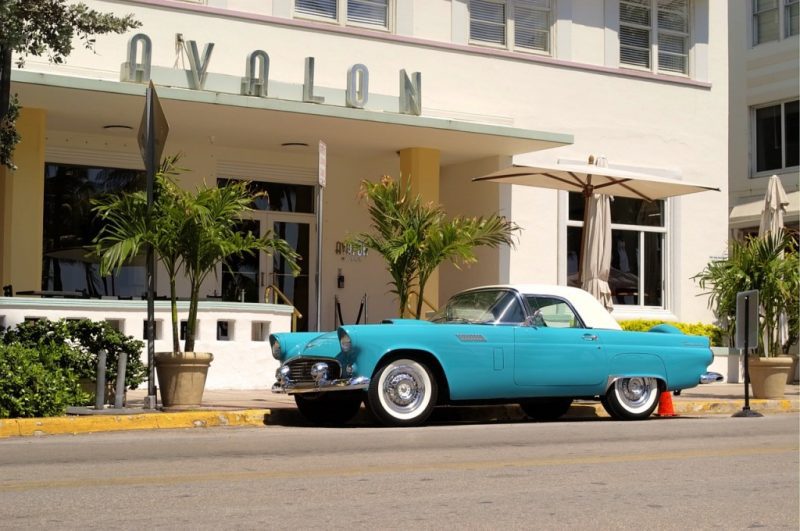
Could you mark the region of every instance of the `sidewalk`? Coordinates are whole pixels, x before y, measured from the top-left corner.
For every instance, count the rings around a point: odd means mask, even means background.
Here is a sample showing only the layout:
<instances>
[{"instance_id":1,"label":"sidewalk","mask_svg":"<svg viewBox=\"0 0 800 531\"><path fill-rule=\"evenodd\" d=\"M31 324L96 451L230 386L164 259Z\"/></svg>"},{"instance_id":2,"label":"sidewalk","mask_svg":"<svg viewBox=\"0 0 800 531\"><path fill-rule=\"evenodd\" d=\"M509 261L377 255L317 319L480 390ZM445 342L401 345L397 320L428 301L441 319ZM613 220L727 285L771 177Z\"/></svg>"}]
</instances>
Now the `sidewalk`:
<instances>
[{"instance_id":1,"label":"sidewalk","mask_svg":"<svg viewBox=\"0 0 800 531\"><path fill-rule=\"evenodd\" d=\"M54 435L130 430L191 428L221 426L262 426L270 424L308 425L297 410L291 396L274 394L268 389L236 390L205 390L202 407L186 411L142 410L146 389L128 391L125 415L109 411L105 415L75 416L30 419L0 419L0 437ZM744 403L744 384L715 383L684 390L679 396L672 396L674 411L679 416L731 415L742 410ZM437 408L430 422L499 422L521 421L526 418L517 405L494 405L490 406L457 406ZM766 400L750 400L750 408L765 415L800 412L800 385L787 385L784 399ZM584 419L608 417L601 404L591 401L576 401L565 418ZM364 410L354 422L361 424L371 423Z\"/></svg>"}]
</instances>

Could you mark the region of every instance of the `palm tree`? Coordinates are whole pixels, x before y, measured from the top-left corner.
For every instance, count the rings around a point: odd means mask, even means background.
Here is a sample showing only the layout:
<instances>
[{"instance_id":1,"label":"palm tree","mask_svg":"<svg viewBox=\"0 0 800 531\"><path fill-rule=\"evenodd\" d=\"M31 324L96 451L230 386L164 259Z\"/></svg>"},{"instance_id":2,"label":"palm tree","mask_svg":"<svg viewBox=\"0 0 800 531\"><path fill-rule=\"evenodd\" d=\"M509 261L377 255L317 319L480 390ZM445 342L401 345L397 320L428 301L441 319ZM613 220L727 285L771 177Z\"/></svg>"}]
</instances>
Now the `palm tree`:
<instances>
[{"instance_id":1,"label":"palm tree","mask_svg":"<svg viewBox=\"0 0 800 531\"><path fill-rule=\"evenodd\" d=\"M180 352L178 324L176 278L182 268L190 283L190 304L184 350L189 353L194 349L199 293L202 282L217 265L233 257L263 251L280 253L295 272L299 271L297 254L286 241L273 237L271 231L261 237L238 232L238 223L251 208L254 197L248 190L248 182L238 182L214 188L204 186L193 192L181 188L174 179L182 170L176 168L177 155L166 159L155 179L156 192L151 215L147 213L146 195L142 192L117 194L95 202L95 211L104 225L95 240L96 252L101 258L100 264L101 274L108 274L118 269L140 253L145 245L151 245L159 260L163 265L169 278L174 352Z\"/></svg>"},{"instance_id":2,"label":"palm tree","mask_svg":"<svg viewBox=\"0 0 800 531\"><path fill-rule=\"evenodd\" d=\"M363 180L359 196L367 202L373 232L358 234L353 238L354 242L374 250L383 256L392 279L393 292L398 296L399 316L405 317L410 296L416 289L417 301L414 318L421 318L424 290L434 270L442 263L448 261L457 265L475 262L474 248L483 245L494 247L504 244L513 244L512 235L520 228L496 214L486 218L470 218L458 217L448 220L441 206L423 203L419 196L412 197L410 184L401 185L388 176L384 176L378 183Z\"/></svg>"},{"instance_id":3,"label":"palm tree","mask_svg":"<svg viewBox=\"0 0 800 531\"><path fill-rule=\"evenodd\" d=\"M487 218L479 217L465 218L461 216L447 221L442 210L438 209L438 215L435 223L431 225L420 252L417 281L419 292L416 308L416 318L419 319L422 313L423 293L428 280L437 267L446 261L452 262L457 268L461 264L470 264L477 261L474 251L475 247L484 246L495 248L502 244L513 245L512 234L519 229L515 224L502 217L495 215Z\"/></svg>"},{"instance_id":4,"label":"palm tree","mask_svg":"<svg viewBox=\"0 0 800 531\"><path fill-rule=\"evenodd\" d=\"M299 256L285 240L273 236L271 231L259 238L251 232L243 233L238 231L243 214L249 211L254 197L249 191L249 182L238 181L219 187L203 187L194 194L182 191L186 220L181 231L180 253L185 271L190 283L190 304L187 326L185 350L192 351L194 347L197 313L200 287L209 273L216 270L217 263L225 262L230 258L261 251L276 252L286 259L295 274L299 273L297 262Z\"/></svg>"},{"instance_id":5,"label":"palm tree","mask_svg":"<svg viewBox=\"0 0 800 531\"><path fill-rule=\"evenodd\" d=\"M167 157L155 177L155 190L152 215L148 217L145 191L115 194L93 201L94 211L102 226L94 241L96 254L100 256L100 273L104 276L118 271L124 265L140 254L147 244L152 245L156 256L164 267L169 281L172 323L173 351L180 352L178 326L176 279L181 263L179 233L186 220L181 204L182 200L181 191L172 179L182 171L175 167L178 156Z\"/></svg>"},{"instance_id":6,"label":"palm tree","mask_svg":"<svg viewBox=\"0 0 800 531\"><path fill-rule=\"evenodd\" d=\"M702 289L708 289L710 307L715 308L715 313L733 336L735 324L737 294L742 291L759 290L759 346L769 356L775 356L782 351L786 351L798 338L798 312L797 295L800 288L800 269L796 244L789 233L782 231L777 233L769 233L761 237L750 237L744 241L732 240L727 259L711 262L698 274L693 277ZM786 313L789 326L789 340L781 346L778 331L779 315Z\"/></svg>"}]
</instances>

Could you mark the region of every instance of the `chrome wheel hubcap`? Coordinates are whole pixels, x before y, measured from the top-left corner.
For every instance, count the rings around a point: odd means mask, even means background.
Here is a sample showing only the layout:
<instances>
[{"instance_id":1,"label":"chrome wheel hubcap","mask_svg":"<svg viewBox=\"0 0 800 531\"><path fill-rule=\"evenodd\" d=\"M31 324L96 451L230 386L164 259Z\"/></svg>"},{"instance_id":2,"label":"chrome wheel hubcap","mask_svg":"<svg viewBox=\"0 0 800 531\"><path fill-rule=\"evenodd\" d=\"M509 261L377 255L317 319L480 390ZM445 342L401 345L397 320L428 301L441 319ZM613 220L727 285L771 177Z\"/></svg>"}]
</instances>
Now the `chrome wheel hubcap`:
<instances>
[{"instance_id":1,"label":"chrome wheel hubcap","mask_svg":"<svg viewBox=\"0 0 800 531\"><path fill-rule=\"evenodd\" d=\"M383 392L387 405L396 411L406 413L415 410L423 401L425 394L425 385L421 377L413 367L405 366L398 366L391 369L384 381Z\"/></svg>"},{"instance_id":2,"label":"chrome wheel hubcap","mask_svg":"<svg viewBox=\"0 0 800 531\"><path fill-rule=\"evenodd\" d=\"M619 397L626 407L635 409L645 405L651 397L653 390L657 388L656 380L652 378L644 378L639 377L635 378L628 378L616 381L616 385Z\"/></svg>"}]
</instances>

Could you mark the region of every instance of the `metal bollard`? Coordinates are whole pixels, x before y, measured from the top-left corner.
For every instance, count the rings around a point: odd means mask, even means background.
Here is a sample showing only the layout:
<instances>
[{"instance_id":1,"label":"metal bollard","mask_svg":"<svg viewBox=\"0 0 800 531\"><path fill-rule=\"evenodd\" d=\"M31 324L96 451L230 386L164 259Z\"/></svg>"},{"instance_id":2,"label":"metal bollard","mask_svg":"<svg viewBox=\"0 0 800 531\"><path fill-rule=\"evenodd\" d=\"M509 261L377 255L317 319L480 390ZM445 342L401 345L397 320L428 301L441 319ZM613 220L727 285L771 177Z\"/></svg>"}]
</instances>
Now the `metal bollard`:
<instances>
[{"instance_id":1,"label":"metal bollard","mask_svg":"<svg viewBox=\"0 0 800 531\"><path fill-rule=\"evenodd\" d=\"M119 409L125 405L123 404L125 392L125 379L127 360L127 352L121 352L118 358L118 365L116 379L115 399L114 408Z\"/></svg>"},{"instance_id":2,"label":"metal bollard","mask_svg":"<svg viewBox=\"0 0 800 531\"><path fill-rule=\"evenodd\" d=\"M104 409L106 365L107 353L105 349L101 349L98 353L98 360L96 384L96 388L95 409Z\"/></svg>"}]
</instances>

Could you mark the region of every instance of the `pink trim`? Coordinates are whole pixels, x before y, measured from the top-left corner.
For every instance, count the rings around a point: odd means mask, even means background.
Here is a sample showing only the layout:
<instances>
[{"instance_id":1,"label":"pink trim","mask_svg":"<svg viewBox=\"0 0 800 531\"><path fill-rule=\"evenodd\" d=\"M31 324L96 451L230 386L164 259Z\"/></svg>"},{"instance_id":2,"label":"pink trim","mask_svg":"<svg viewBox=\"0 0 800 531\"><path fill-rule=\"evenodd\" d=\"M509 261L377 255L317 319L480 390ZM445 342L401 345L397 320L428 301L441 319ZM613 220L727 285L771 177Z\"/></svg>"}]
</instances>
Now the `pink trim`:
<instances>
[{"instance_id":1,"label":"pink trim","mask_svg":"<svg viewBox=\"0 0 800 531\"><path fill-rule=\"evenodd\" d=\"M683 77L664 75L579 63L556 59L551 57L473 46L439 42L413 37L401 36L379 31L303 20L288 19L188 3L175 0L122 0L128 3L135 3L183 11L190 11L202 14L211 14L226 17L325 32L421 46L476 55L499 57L525 62L551 65L557 67L567 68L659 82L703 88L712 88L711 83L698 81Z\"/></svg>"}]
</instances>

